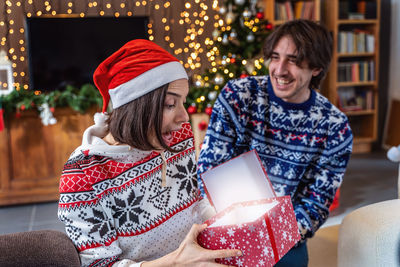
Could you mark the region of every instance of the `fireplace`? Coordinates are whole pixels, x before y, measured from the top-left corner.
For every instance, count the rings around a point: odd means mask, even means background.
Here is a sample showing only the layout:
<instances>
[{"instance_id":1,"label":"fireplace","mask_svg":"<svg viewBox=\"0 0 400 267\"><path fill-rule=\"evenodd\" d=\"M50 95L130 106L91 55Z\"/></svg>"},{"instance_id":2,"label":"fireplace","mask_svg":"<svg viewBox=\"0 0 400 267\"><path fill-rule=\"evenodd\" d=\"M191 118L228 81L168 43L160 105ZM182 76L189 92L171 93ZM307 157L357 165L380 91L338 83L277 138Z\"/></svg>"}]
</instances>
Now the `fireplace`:
<instances>
[{"instance_id":1,"label":"fireplace","mask_svg":"<svg viewBox=\"0 0 400 267\"><path fill-rule=\"evenodd\" d=\"M41 17L27 18L26 21L28 48L30 88L42 91L63 90L67 84L79 86L85 83L93 83L92 76L95 69L102 61L127 42L133 39L148 39L147 31L148 17L141 16L131 17L121 17L117 18L113 17L67 17L63 16L57 17L51 17Z\"/></svg>"}]
</instances>

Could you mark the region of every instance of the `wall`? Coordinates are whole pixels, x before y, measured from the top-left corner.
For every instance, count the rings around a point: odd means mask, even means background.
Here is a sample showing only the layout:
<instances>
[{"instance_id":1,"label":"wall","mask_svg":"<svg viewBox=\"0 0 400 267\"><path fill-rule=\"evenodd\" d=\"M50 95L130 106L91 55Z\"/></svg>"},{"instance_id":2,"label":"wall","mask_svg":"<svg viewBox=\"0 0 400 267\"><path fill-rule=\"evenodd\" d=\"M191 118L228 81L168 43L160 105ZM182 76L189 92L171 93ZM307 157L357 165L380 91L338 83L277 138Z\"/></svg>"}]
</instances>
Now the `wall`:
<instances>
[{"instance_id":1,"label":"wall","mask_svg":"<svg viewBox=\"0 0 400 267\"><path fill-rule=\"evenodd\" d=\"M400 21L399 17L400 11L400 1L396 0L382 0L382 15L383 13L382 20L381 43L382 44L381 51L382 59L380 65L380 100L379 117L380 141L377 145L386 149L400 144L400 129L398 119L400 116L400 76L397 74L400 67L400 53L399 49L400 43L400 36L399 32L400 26Z\"/></svg>"},{"instance_id":2,"label":"wall","mask_svg":"<svg viewBox=\"0 0 400 267\"><path fill-rule=\"evenodd\" d=\"M378 139L373 148L374 150L378 150L382 148L383 139L386 119L387 108L388 104L389 70L390 49L391 45L390 41L391 27L391 18L392 14L391 7L391 2L394 0L381 0L381 7L380 48L379 79L379 87L378 92L379 96L378 111Z\"/></svg>"},{"instance_id":3,"label":"wall","mask_svg":"<svg viewBox=\"0 0 400 267\"><path fill-rule=\"evenodd\" d=\"M400 77L399 73L400 67L400 24L400 0L391 0L391 10L392 14L391 19L391 31L390 35L391 41L390 39L391 46L390 50L389 87L389 94L388 92L389 101L392 99L396 99L400 100Z\"/></svg>"},{"instance_id":4,"label":"wall","mask_svg":"<svg viewBox=\"0 0 400 267\"><path fill-rule=\"evenodd\" d=\"M182 61L189 75L203 67L198 64L197 68L194 63L202 63L209 66L205 56L206 49L204 39L212 34L215 11L212 7L216 0L168 0L128 0L52 0L0 0L0 50L5 50L12 62L14 71L14 80L17 87L28 89L29 81L28 58L28 52L25 26L24 22L26 17L43 16L79 16L83 17L104 16L118 17L123 16L149 16L151 27L150 39L166 49Z\"/></svg>"}]
</instances>

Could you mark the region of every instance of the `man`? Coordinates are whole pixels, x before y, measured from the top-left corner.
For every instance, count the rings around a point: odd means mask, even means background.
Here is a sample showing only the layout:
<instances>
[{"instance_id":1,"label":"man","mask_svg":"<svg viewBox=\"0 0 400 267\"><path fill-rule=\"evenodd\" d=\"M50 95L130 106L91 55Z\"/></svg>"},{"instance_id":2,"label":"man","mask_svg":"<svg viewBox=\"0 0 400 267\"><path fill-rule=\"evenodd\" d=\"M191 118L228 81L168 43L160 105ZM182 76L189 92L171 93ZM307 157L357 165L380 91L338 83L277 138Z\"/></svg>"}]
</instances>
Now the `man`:
<instances>
[{"instance_id":1,"label":"man","mask_svg":"<svg viewBox=\"0 0 400 267\"><path fill-rule=\"evenodd\" d=\"M332 50L332 38L325 28L311 21L303 20L294 20L277 27L268 37L264 46L264 56L269 62L269 76L248 77L229 81L222 90L215 104L199 158L198 172L201 173L244 152L255 149L259 155L275 191L278 196L289 195L291 196L302 240L279 261L276 266L307 266L308 262L306 239L312 237L315 232L326 220L329 214L329 207L342 180L352 149L352 134L347 117L324 97L315 91L326 74L330 63Z\"/></svg>"}]
</instances>

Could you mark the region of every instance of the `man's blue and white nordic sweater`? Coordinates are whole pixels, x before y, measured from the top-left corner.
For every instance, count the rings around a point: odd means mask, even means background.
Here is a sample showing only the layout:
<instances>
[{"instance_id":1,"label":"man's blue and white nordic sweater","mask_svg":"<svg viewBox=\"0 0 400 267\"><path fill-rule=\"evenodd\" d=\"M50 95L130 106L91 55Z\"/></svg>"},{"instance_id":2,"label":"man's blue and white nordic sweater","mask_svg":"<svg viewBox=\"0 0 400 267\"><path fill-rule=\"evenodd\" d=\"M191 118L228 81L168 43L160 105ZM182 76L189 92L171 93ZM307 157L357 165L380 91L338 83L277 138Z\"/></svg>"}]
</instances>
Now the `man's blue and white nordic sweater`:
<instances>
[{"instance_id":1,"label":"man's blue and white nordic sweater","mask_svg":"<svg viewBox=\"0 0 400 267\"><path fill-rule=\"evenodd\" d=\"M346 116L333 105L323 96L311 89L311 96L306 102L298 104L288 103L275 96L272 87L269 76L257 76L229 81L222 90L214 106L209 125L199 157L198 168L198 174L212 167L220 164L244 152L255 149L259 155L275 191L278 196L291 195L292 201L301 235L303 240L312 236L315 232L326 220L329 214L329 207L342 180L352 149L352 133ZM199 178L201 190L204 196L203 184Z\"/></svg>"}]
</instances>

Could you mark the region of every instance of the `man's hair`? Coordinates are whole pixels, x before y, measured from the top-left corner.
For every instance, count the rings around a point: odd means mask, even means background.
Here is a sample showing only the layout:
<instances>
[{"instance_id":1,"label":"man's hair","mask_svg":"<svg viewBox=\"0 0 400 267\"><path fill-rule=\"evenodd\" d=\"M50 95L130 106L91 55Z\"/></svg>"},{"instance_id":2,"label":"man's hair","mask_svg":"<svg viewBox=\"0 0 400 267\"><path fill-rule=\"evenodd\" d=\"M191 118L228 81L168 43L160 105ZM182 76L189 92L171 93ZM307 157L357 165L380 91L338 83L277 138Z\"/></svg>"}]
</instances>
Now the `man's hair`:
<instances>
[{"instance_id":1,"label":"man's hair","mask_svg":"<svg viewBox=\"0 0 400 267\"><path fill-rule=\"evenodd\" d=\"M264 56L266 59L270 59L275 47L282 37L287 36L293 40L297 50L296 65L300 66L302 61L306 59L309 69L320 68L321 72L310 80L310 86L313 90L319 88L320 83L327 73L332 55L332 37L326 28L312 21L299 19L300 20L295 20L289 21L277 27L266 39L263 49Z\"/></svg>"},{"instance_id":2,"label":"man's hair","mask_svg":"<svg viewBox=\"0 0 400 267\"><path fill-rule=\"evenodd\" d=\"M179 152L171 148L165 143L162 137L162 128L164 104L169 84L164 85L112 111L108 122L109 126L109 130L111 134L116 141L144 151L161 149L154 146L151 142L150 137L155 137L160 145L165 149L172 152Z\"/></svg>"}]
</instances>

